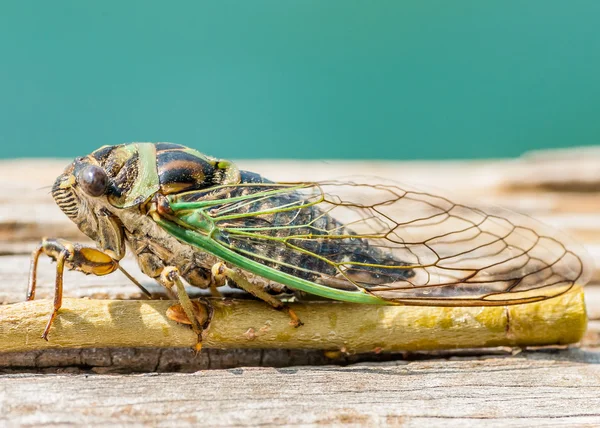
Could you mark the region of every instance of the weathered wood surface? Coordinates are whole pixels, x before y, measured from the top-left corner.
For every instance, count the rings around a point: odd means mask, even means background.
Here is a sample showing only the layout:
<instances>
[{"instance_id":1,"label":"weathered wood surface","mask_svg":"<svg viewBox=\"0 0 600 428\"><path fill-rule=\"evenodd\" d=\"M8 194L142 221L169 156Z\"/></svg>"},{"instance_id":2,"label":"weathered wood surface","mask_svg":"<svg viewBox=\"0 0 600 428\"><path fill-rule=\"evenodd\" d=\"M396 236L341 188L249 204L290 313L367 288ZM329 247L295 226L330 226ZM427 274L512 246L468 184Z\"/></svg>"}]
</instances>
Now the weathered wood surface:
<instances>
[{"instance_id":1,"label":"weathered wood surface","mask_svg":"<svg viewBox=\"0 0 600 428\"><path fill-rule=\"evenodd\" d=\"M207 350L198 355L187 349L62 349L0 355L0 411L0 425L134 424L141 425L176 425L343 424L370 425L374 424L447 426L481 422L489 426L600 425L600 228L600 149L588 150L582 154L572 152L534 153L517 160L464 162L240 162L242 167L281 180L316 179L357 174L380 176L449 190L467 200L495 204L532 215L565 231L585 245L597 266L591 285L585 288L590 323L580 347L519 351L509 348L387 354L327 354L317 351L257 350L233 351ZM81 235L52 202L48 187L67 161L0 161L0 303L12 303L24 300L30 251L42 235L81 239ZM69 272L64 280L66 297L114 298L139 298L139 290L118 273L100 279ZM53 267L45 260L40 265L40 299L52 296ZM100 375L104 373L163 371L197 372L192 374L128 375ZM138 278L144 278L129 257L123 265ZM159 295L162 290L144 279L143 284ZM326 364L351 364L345 368ZM286 367L281 369L255 366Z\"/></svg>"},{"instance_id":2,"label":"weathered wood surface","mask_svg":"<svg viewBox=\"0 0 600 428\"><path fill-rule=\"evenodd\" d=\"M192 374L153 374L121 376L93 375L7 375L0 378L0 425L18 424L29 426L91 426L121 425L150 426L250 426L297 425L426 426L437 427L483 425L487 427L560 426L597 426L600 422L600 364L582 363L570 353L557 352L489 358L440 360L367 364L344 367L241 368L203 371Z\"/></svg>"}]
</instances>

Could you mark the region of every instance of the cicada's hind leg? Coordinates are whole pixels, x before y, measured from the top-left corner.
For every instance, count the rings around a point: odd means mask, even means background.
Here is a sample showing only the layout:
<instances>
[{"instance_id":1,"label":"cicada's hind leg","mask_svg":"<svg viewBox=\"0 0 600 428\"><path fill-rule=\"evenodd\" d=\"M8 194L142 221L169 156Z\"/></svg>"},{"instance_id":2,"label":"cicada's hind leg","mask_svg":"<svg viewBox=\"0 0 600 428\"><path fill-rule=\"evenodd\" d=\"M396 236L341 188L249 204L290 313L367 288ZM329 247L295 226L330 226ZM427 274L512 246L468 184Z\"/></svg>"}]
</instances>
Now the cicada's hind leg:
<instances>
[{"instance_id":1,"label":"cicada's hind leg","mask_svg":"<svg viewBox=\"0 0 600 428\"><path fill-rule=\"evenodd\" d=\"M34 300L36 291L37 279L37 267L39 258L43 253L56 261L56 268L55 289L53 310L42 336L43 339L48 340L48 334L54 320L55 319L62 304L63 284L63 275L65 266L70 269L78 270L90 274L94 274L100 276L108 274L113 272L119 268L118 262L114 260L108 255L97 249L76 244L60 239L48 239L44 238L32 253L31 266L26 301Z\"/></svg>"},{"instance_id":2,"label":"cicada's hind leg","mask_svg":"<svg viewBox=\"0 0 600 428\"><path fill-rule=\"evenodd\" d=\"M172 306L169 310L167 314L169 318L175 321L186 324L190 324L198 339L195 349L200 352L203 333L209 325L212 317L212 306L206 301L200 302L192 302L185 289L179 270L175 267L170 266L164 268L161 273L159 281L164 286L170 291L175 293L179 301L179 305ZM181 313L180 307L184 311Z\"/></svg>"},{"instance_id":3,"label":"cicada's hind leg","mask_svg":"<svg viewBox=\"0 0 600 428\"><path fill-rule=\"evenodd\" d=\"M229 268L223 263L218 263L212 266L212 272L213 276L217 282L221 282L224 277L232 280L241 288L259 299L264 301L276 309L286 312L290 318L290 324L296 327L303 325L302 321L298 317L294 311L285 304L267 292L260 286L251 282L243 273L236 269Z\"/></svg>"}]
</instances>

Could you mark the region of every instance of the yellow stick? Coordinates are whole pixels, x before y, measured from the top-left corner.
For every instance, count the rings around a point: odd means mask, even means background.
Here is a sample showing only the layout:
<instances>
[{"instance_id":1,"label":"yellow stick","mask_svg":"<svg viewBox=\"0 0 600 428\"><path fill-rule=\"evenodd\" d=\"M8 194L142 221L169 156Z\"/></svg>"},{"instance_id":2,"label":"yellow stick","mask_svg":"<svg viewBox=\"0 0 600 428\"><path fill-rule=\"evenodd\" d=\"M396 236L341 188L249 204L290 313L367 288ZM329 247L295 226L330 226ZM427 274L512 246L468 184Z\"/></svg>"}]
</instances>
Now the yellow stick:
<instances>
[{"instance_id":1,"label":"yellow stick","mask_svg":"<svg viewBox=\"0 0 600 428\"><path fill-rule=\"evenodd\" d=\"M556 298L534 304L500 307L446 308L436 307L384 306L359 305L335 302L296 304L290 305L306 325L298 328L290 327L288 315L272 309L262 302L250 300L212 300L216 312L202 346L209 348L271 348L345 350L349 352L409 351L500 346L530 346L568 344L578 342L585 331L587 321L582 287L575 287L572 291ZM0 352L35 350L53 348L127 347L195 347L196 336L189 327L171 321L164 314L173 301L129 301L74 299L64 299L62 307L50 332L48 343L40 338L52 308L52 301L42 300L0 306Z\"/></svg>"}]
</instances>

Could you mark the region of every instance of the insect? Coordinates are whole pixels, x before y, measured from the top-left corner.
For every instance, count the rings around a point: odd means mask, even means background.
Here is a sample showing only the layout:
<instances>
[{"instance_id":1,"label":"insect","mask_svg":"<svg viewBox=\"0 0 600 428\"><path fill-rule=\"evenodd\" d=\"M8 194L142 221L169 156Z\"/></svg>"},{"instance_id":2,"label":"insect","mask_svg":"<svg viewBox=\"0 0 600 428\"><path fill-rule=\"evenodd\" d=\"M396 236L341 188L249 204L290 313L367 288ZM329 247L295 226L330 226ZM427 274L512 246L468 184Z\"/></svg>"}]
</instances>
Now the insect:
<instances>
[{"instance_id":1,"label":"insect","mask_svg":"<svg viewBox=\"0 0 600 428\"><path fill-rule=\"evenodd\" d=\"M295 313L282 301L281 296L313 296L350 302L383 305L483 306L535 302L563 294L576 283L584 285L590 277L590 267L580 249L557 232L528 217L498 208L481 208L454 202L446 197L384 180L358 178L323 182L275 183L257 174L239 170L233 163L204 155L193 149L170 143L135 143L103 147L73 161L55 181L51 194L60 208L82 231L96 242L97 248L86 247L59 239L44 239L33 253L27 300L35 298L37 260L42 253L57 261L54 309L42 337L47 339L52 322L61 307L63 268L102 276L117 270L128 246L135 256L143 273L163 284L171 295L178 299L198 336L207 327L194 318L194 306L184 290L184 282L216 293L225 284L240 288L290 315L292 325L302 325Z\"/></svg>"}]
</instances>

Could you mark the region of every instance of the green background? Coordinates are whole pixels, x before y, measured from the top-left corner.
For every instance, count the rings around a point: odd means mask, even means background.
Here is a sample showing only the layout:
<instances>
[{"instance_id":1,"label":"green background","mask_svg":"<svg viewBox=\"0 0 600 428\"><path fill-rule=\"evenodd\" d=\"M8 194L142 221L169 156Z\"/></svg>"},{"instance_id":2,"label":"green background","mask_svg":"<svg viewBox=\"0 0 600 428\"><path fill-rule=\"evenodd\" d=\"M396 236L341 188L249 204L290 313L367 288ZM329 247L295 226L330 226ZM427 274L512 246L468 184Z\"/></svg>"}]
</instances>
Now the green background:
<instances>
[{"instance_id":1,"label":"green background","mask_svg":"<svg viewBox=\"0 0 600 428\"><path fill-rule=\"evenodd\" d=\"M171 141L188 145L213 155L228 158L340 158L429 159L516 156L529 149L600 144L600 1L332 1L124 1L1 1L0 10L0 157L80 156L100 146L129 141Z\"/></svg>"}]
</instances>

